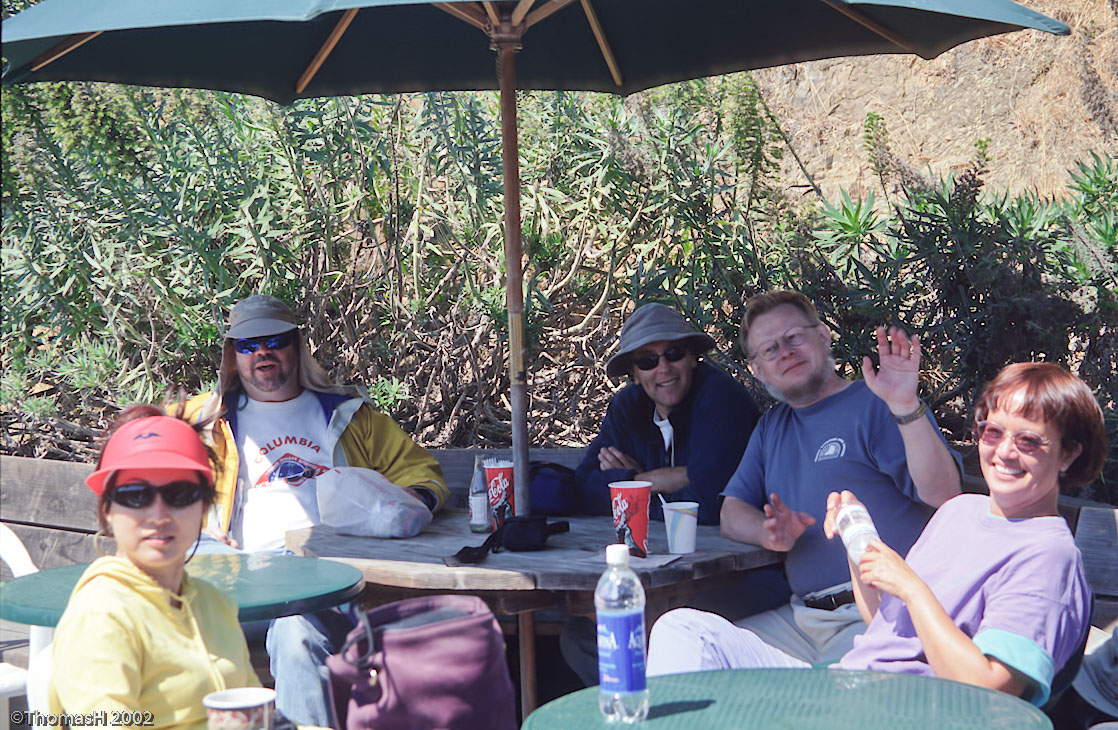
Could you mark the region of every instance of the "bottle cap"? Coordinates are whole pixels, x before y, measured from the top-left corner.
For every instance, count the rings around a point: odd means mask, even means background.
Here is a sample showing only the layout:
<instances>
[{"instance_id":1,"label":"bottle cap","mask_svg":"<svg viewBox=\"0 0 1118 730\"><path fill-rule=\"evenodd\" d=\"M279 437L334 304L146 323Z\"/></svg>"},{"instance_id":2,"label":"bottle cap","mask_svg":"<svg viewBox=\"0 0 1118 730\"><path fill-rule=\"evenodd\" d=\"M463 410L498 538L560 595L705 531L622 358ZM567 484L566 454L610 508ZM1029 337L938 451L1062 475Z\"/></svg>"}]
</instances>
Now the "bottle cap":
<instances>
[{"instance_id":1,"label":"bottle cap","mask_svg":"<svg viewBox=\"0 0 1118 730\"><path fill-rule=\"evenodd\" d=\"M627 566L629 563L629 547L625 544L611 544L606 547L606 559L607 565L622 565Z\"/></svg>"}]
</instances>

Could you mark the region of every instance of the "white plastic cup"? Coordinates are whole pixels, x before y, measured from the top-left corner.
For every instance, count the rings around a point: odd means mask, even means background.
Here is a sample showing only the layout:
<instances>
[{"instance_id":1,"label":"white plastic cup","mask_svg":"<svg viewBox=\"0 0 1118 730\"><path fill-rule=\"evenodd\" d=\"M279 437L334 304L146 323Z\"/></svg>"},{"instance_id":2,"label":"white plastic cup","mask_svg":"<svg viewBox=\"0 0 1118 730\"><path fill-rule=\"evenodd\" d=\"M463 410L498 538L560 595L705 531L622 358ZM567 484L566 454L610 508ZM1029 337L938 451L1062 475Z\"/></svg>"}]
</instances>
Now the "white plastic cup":
<instances>
[{"instance_id":1,"label":"white plastic cup","mask_svg":"<svg viewBox=\"0 0 1118 730\"><path fill-rule=\"evenodd\" d=\"M681 501L679 502L669 502L663 505L663 509L669 552L673 554L682 554L694 552L696 545L696 537L698 502Z\"/></svg>"},{"instance_id":2,"label":"white plastic cup","mask_svg":"<svg viewBox=\"0 0 1118 730\"><path fill-rule=\"evenodd\" d=\"M202 702L207 709L207 730L272 730L274 725L275 697L275 690L259 687L243 687L212 692L204 696Z\"/></svg>"}]
</instances>

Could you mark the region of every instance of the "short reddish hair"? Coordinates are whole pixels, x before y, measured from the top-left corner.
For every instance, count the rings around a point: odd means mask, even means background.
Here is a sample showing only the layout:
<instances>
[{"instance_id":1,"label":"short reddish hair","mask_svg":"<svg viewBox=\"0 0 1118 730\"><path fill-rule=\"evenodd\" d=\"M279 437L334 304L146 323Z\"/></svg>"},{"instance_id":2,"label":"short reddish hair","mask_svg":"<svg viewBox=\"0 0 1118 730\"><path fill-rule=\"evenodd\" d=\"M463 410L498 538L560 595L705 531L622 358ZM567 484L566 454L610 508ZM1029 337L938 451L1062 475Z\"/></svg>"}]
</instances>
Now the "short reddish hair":
<instances>
[{"instance_id":1,"label":"short reddish hair","mask_svg":"<svg viewBox=\"0 0 1118 730\"><path fill-rule=\"evenodd\" d=\"M1020 393L1021 397L1015 410L1017 414L1034 420L1043 421L1057 428L1061 435L1061 447L1065 450L1073 449L1077 443L1082 446L1082 452L1060 477L1061 487L1075 487L1090 483L1100 473L1107 454L1107 437L1102 410L1090 389L1083 381L1059 365L1046 362L1013 363L1002 369L995 378L984 387L975 406L975 423L985 420L991 411L996 410L1000 401Z\"/></svg>"}]
</instances>

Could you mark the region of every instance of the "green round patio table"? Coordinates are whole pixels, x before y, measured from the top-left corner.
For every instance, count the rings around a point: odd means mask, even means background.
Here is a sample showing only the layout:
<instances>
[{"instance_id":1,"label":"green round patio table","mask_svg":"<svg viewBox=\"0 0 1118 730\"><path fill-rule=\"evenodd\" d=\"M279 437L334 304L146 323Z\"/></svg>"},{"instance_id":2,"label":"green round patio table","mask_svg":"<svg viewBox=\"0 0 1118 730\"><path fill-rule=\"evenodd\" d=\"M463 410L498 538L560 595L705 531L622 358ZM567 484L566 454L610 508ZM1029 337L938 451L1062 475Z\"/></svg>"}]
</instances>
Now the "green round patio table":
<instances>
[{"instance_id":1,"label":"green round patio table","mask_svg":"<svg viewBox=\"0 0 1118 730\"><path fill-rule=\"evenodd\" d=\"M957 682L912 675L826 669L755 669L700 672L650 678L651 705L647 721L637 726L649 730L682 729L707 730L1001 730L1052 729L1049 719L1031 704L1010 695ZM598 709L598 687L592 687L558 698L532 712L521 730L565 730L620 727L605 722Z\"/></svg>"},{"instance_id":2,"label":"green round patio table","mask_svg":"<svg viewBox=\"0 0 1118 730\"><path fill-rule=\"evenodd\" d=\"M356 598L363 589L363 575L357 568L337 561L274 554L229 552L197 555L185 566L191 577L205 580L213 584L238 605L238 619L243 622L268 619L311 612L331 607ZM75 585L88 563L44 570L0 583L0 618L18 623L54 627L60 619Z\"/></svg>"}]
</instances>

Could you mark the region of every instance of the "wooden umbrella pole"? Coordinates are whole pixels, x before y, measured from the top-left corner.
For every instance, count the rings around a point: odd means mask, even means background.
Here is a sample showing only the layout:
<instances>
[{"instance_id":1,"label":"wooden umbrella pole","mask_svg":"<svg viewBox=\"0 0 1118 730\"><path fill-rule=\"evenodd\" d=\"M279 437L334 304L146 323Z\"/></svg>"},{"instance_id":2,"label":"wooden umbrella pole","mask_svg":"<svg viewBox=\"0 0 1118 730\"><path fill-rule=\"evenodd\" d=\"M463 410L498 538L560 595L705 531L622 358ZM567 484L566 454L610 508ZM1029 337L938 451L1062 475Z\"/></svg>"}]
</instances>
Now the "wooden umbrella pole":
<instances>
[{"instance_id":1,"label":"wooden umbrella pole","mask_svg":"<svg viewBox=\"0 0 1118 730\"><path fill-rule=\"evenodd\" d=\"M510 392L515 511L516 516L530 515L529 471L527 417L527 388L524 362L522 258L515 58L515 54L521 47L519 29L513 25L508 15L502 12L501 22L490 29L491 42L498 54L501 115L503 182L505 213L506 300L508 312ZM534 617L530 611L518 615L518 635L521 685L520 692L522 717L526 718L536 708L537 686Z\"/></svg>"},{"instance_id":2,"label":"wooden umbrella pole","mask_svg":"<svg viewBox=\"0 0 1118 730\"><path fill-rule=\"evenodd\" d=\"M505 16L500 25L492 30L492 42L498 53L501 115L503 182L505 214L506 301L508 313L510 394L514 483L515 515L530 515L529 470L527 416L527 387L524 359L522 258L516 90L515 52L521 47L519 33Z\"/></svg>"}]
</instances>

